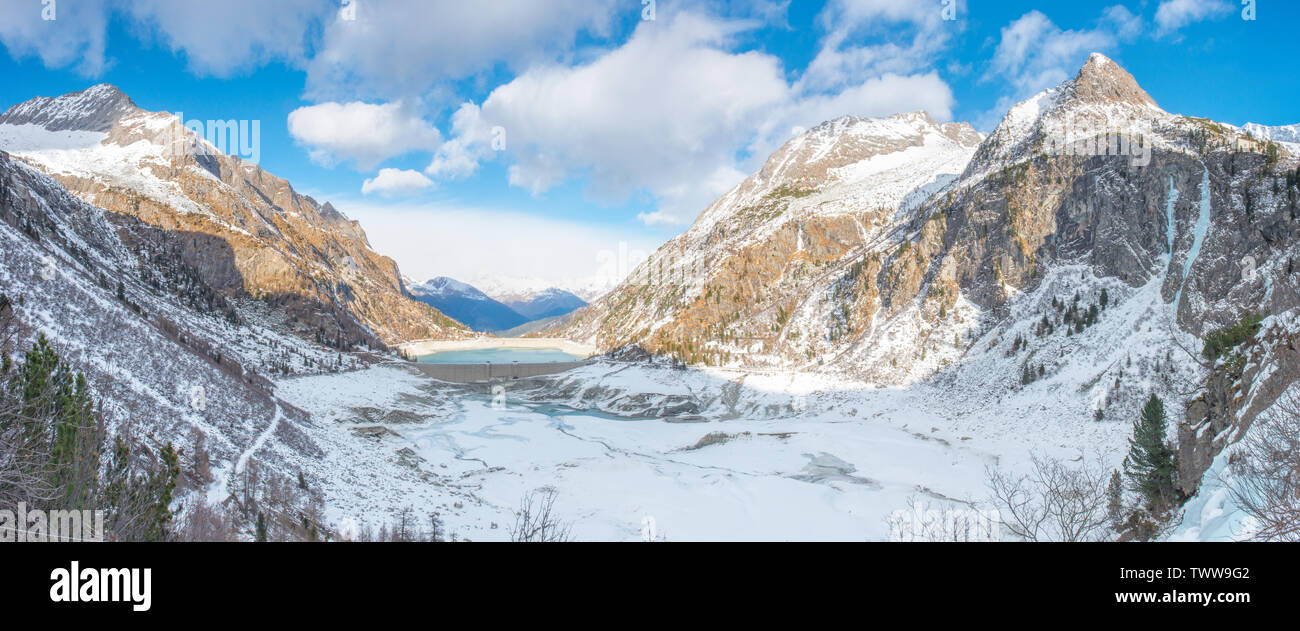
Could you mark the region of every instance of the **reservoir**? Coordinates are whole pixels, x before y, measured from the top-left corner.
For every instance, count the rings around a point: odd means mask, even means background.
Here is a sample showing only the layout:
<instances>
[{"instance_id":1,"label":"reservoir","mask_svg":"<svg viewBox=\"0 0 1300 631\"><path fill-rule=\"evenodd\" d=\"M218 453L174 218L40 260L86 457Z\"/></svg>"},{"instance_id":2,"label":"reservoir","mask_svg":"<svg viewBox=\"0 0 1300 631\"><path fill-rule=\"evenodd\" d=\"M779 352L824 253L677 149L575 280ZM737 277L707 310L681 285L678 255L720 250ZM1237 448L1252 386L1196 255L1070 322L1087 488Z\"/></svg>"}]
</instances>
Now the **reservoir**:
<instances>
[{"instance_id":1,"label":"reservoir","mask_svg":"<svg viewBox=\"0 0 1300 631\"><path fill-rule=\"evenodd\" d=\"M572 353L556 348L493 347L487 348L441 350L416 357L419 363L434 364L509 364L515 362L522 364L528 364L582 361L586 356Z\"/></svg>"}]
</instances>

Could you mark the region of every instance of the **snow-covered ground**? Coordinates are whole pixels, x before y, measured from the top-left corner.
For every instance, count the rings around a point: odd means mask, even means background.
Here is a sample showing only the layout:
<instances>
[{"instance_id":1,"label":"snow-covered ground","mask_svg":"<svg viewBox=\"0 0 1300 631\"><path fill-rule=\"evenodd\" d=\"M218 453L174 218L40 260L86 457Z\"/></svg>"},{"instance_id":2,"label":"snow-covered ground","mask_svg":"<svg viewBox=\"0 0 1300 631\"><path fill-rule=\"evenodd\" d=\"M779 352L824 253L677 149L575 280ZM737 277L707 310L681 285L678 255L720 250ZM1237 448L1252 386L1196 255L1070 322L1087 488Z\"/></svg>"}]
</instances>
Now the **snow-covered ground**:
<instances>
[{"instance_id":1,"label":"snow-covered ground","mask_svg":"<svg viewBox=\"0 0 1300 631\"><path fill-rule=\"evenodd\" d=\"M470 540L506 540L520 501L528 491L549 485L558 491L557 507L578 540L641 540L653 529L655 538L675 540L889 540L889 515L918 504L935 509L965 509L986 499L986 467L1024 470L1031 452L1063 458L1100 458L1110 467L1118 464L1130 424L1067 418L1017 401L960 410L936 388L879 389L811 374L748 374L600 361L561 376L545 389L569 399L546 404L538 390L508 388L494 396L436 382L402 364L388 364L348 374L290 378L280 382L277 394L315 417L311 435L326 456L297 463L326 484L327 519L339 526L392 524L395 512L409 506L419 513L440 512L450 531ZM698 413L659 418L619 417L602 409L631 414L636 405L655 406L654 396L696 404ZM360 436L353 430L380 426L392 431L379 438ZM290 460L301 457L288 451L279 455Z\"/></svg>"},{"instance_id":2,"label":"snow-covered ground","mask_svg":"<svg viewBox=\"0 0 1300 631\"><path fill-rule=\"evenodd\" d=\"M1034 291L1013 296L1002 325L973 331L958 363L903 387L880 388L833 371L674 368L668 361L597 361L560 375L516 382L497 392L437 382L399 362L347 374L294 377L279 381L277 395L314 416L309 434L327 455L298 464L324 481L328 520L336 524L364 523L376 528L403 508L440 513L452 533L474 540L506 540L521 498L531 490L550 485L558 491L558 508L580 540L640 540L650 530L668 540L884 540L890 538L890 515L919 504L935 510L988 509L987 468L1027 473L1032 455L1089 463L1108 471L1121 468L1137 411L1153 391L1167 399L1171 437L1184 414L1177 391L1204 376L1191 356L1173 347L1196 348L1196 339L1173 327L1173 306L1162 298L1163 274L1137 288L1093 275L1084 265L1054 268ZM1104 288L1110 301L1092 326L1068 336L1053 298L1064 308L1077 293L1081 311L1098 302ZM1209 488L1187 512L1189 524L1219 509ZM1024 365L1043 367L1032 383L1022 383ZM380 438L357 436L356 428L390 429ZM1179 536L1230 537L1214 524L1212 529ZM1035 331L1045 314L1057 331ZM276 455L292 462L303 457L287 451Z\"/></svg>"},{"instance_id":3,"label":"snow-covered ground","mask_svg":"<svg viewBox=\"0 0 1300 631\"><path fill-rule=\"evenodd\" d=\"M318 418L316 440L327 454L323 460L301 463L326 474L328 517L338 524L391 522L393 511L409 506L420 512L440 511L452 533L474 540L505 540L520 500L532 489L550 485L559 492L558 508L579 540L641 540L651 528L657 538L675 540L856 540L888 538L888 514L908 507L909 496L923 496L930 502L979 495L986 465L996 461L992 454L934 428L947 422L915 407L898 391L874 391L825 406L816 393L803 402L800 379L785 379L786 391L751 392L780 411L770 418L753 415L738 419L679 422L657 419L626 419L596 412L577 412L519 401L506 391L503 406L492 396L442 388L409 368L393 364L346 375L290 379L281 383L278 394ZM727 382L721 376L694 372L663 376L661 368L605 365L584 368L581 378L606 385L634 378L644 386L675 375L681 387L703 391ZM406 410L429 418L386 426L396 432L379 439L357 437L352 428L371 425L354 412L365 407ZM726 433L724 441L693 449L707 434ZM396 452L411 448L420 460L412 466Z\"/></svg>"}]
</instances>

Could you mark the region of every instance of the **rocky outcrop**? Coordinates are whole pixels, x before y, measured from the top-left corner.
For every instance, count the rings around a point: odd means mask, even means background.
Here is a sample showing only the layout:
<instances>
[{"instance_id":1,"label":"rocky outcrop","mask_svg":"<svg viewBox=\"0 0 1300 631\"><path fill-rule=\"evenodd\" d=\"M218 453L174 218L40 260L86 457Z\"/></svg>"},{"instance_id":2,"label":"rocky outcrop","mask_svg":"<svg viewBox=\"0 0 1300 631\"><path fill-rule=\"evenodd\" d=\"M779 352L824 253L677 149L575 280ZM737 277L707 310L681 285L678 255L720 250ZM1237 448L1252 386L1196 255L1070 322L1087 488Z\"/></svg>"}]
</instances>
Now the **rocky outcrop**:
<instances>
[{"instance_id":1,"label":"rocky outcrop","mask_svg":"<svg viewBox=\"0 0 1300 631\"><path fill-rule=\"evenodd\" d=\"M925 253L917 249L907 259L891 260L891 252L909 242L904 226L924 199L960 174L982 137L967 124L938 124L922 111L882 119L847 117L826 123L791 140L768 159L763 168L707 208L688 231L659 250L612 293L560 323L566 335L613 349L632 343L691 362L738 363L749 366L807 364L844 345L868 327L880 307L898 308L919 289ZM901 286L885 290L877 280L881 274L897 279ZM927 242L938 243L938 233L930 230Z\"/></svg>"},{"instance_id":2,"label":"rocky outcrop","mask_svg":"<svg viewBox=\"0 0 1300 631\"><path fill-rule=\"evenodd\" d=\"M1011 297L1036 290L1050 268L1083 264L1098 278L1116 278L1133 289L1158 280L1175 329L1197 336L1258 309L1274 314L1300 306L1293 260L1300 251L1300 224L1295 220L1300 172L1296 158L1227 125L1165 113L1114 61L1094 54L1073 79L1012 108L999 126L975 147L978 135L913 114L872 121L850 118L829 122L786 144L761 170L707 208L687 233L665 245L610 295L562 323L564 334L612 349L631 342L693 362L747 365L826 366L879 382L913 381L961 358L969 335L1005 324ZM942 361L926 360L926 349L942 353Z\"/></svg>"},{"instance_id":3,"label":"rocky outcrop","mask_svg":"<svg viewBox=\"0 0 1300 631\"><path fill-rule=\"evenodd\" d=\"M234 301L259 300L275 307L289 330L318 342L346 350L358 346L376 347L416 339L438 339L468 335L465 329L433 308L407 297L396 263L372 250L361 227L330 206L297 193L287 181L266 172L255 164L220 151L169 114L142 111L115 87L103 85L53 99L40 98L15 106L0 117L0 126L18 126L29 140L17 155L55 177L82 200L160 230L162 234L136 235L135 240L170 240L168 247L197 268L205 283ZM87 136L81 145L60 151L42 150L40 132L71 130ZM214 251L192 235L214 235L227 246Z\"/></svg>"},{"instance_id":4,"label":"rocky outcrop","mask_svg":"<svg viewBox=\"0 0 1300 631\"><path fill-rule=\"evenodd\" d=\"M1187 404L1186 420L1177 428L1181 491L1189 496L1195 493L1215 457L1227 446L1241 439L1260 415L1270 408L1289 387L1300 379L1300 313L1292 310L1269 319L1259 333L1239 347L1232 349L1213 365L1202 392Z\"/></svg>"}]
</instances>

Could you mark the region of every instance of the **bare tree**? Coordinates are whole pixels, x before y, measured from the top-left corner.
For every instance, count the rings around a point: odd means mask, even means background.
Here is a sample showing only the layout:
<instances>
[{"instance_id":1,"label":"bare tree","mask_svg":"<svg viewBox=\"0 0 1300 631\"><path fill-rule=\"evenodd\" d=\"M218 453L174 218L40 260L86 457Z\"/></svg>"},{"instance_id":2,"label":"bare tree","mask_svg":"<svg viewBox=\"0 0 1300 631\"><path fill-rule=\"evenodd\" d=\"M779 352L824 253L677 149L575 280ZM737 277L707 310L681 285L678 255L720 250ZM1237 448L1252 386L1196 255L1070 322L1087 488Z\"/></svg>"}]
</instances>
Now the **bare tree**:
<instances>
[{"instance_id":1,"label":"bare tree","mask_svg":"<svg viewBox=\"0 0 1300 631\"><path fill-rule=\"evenodd\" d=\"M933 542L968 542L995 541L999 539L999 528L998 512L994 510L981 510L974 501L940 500L930 505L922 495L914 494L908 498L906 509L894 511L886 520L890 533L890 541Z\"/></svg>"},{"instance_id":2,"label":"bare tree","mask_svg":"<svg viewBox=\"0 0 1300 631\"><path fill-rule=\"evenodd\" d=\"M1097 541L1109 539L1107 532L1110 521L1107 497L1109 474L1085 460L1074 467L1060 460L1036 456L1031 457L1032 473L1014 478L997 469L989 468L987 483L1002 524L1013 534L1028 541Z\"/></svg>"},{"instance_id":3,"label":"bare tree","mask_svg":"<svg viewBox=\"0 0 1300 631\"><path fill-rule=\"evenodd\" d=\"M1270 541L1300 541L1300 391L1293 390L1275 404L1270 412L1256 421L1248 436L1234 452L1230 461L1228 487L1234 501L1253 521L1254 539Z\"/></svg>"},{"instance_id":4,"label":"bare tree","mask_svg":"<svg viewBox=\"0 0 1300 631\"><path fill-rule=\"evenodd\" d=\"M554 508L558 492L550 486L537 489L527 494L523 499L511 532L511 540L515 542L570 542L571 525L560 520Z\"/></svg>"},{"instance_id":5,"label":"bare tree","mask_svg":"<svg viewBox=\"0 0 1300 631\"><path fill-rule=\"evenodd\" d=\"M231 542L238 541L238 533L227 512L220 506L209 505L200 497L181 518L173 534L173 539L177 541L196 542Z\"/></svg>"}]
</instances>

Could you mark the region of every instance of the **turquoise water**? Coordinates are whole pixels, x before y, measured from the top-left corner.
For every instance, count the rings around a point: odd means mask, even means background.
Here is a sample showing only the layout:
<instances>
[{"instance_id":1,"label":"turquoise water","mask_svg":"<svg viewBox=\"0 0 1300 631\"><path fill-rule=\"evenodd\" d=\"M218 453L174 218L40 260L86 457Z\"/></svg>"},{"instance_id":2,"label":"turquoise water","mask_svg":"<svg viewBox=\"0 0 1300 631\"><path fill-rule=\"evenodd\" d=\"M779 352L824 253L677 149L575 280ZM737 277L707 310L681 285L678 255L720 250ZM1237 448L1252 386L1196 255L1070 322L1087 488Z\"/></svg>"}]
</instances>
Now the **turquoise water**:
<instances>
[{"instance_id":1,"label":"turquoise water","mask_svg":"<svg viewBox=\"0 0 1300 631\"><path fill-rule=\"evenodd\" d=\"M442 351L418 357L418 363L445 364L508 364L512 362L527 363L541 363L581 361L584 357L564 352L559 349L537 348L490 348L488 349L454 350Z\"/></svg>"}]
</instances>

